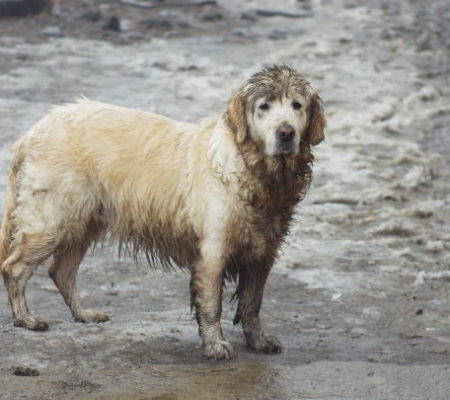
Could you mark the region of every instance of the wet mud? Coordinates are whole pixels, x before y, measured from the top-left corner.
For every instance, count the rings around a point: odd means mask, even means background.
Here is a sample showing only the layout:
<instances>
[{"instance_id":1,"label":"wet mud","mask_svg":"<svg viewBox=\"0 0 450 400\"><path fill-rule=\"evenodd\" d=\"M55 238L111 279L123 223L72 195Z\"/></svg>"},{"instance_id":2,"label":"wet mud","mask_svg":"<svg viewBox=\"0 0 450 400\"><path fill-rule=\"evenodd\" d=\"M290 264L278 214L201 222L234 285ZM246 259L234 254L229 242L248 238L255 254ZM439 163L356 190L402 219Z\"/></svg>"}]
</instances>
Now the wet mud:
<instances>
[{"instance_id":1,"label":"wet mud","mask_svg":"<svg viewBox=\"0 0 450 400\"><path fill-rule=\"evenodd\" d=\"M263 303L262 317L268 332L278 336L284 347L282 355L257 355L244 348L241 330L232 326L233 306L228 302L233 288L228 288L224 301L223 330L239 353L237 360L223 364L202 359L196 324L189 308L188 276L180 272L167 274L118 256L114 245L95 249L83 262L78 281L86 304L112 313L112 320L102 325L73 323L68 310L42 266L27 286L30 309L51 323L49 332L31 332L13 327L5 290L0 288L0 399L175 399L327 399L448 400L450 396L450 145L449 118L450 12L448 2L403 0L398 2L337 0L329 1L220 1L220 34L194 30L182 37L162 34L136 39L124 32L96 33L81 37L67 29L62 37L31 39L32 34L0 27L0 191L3 198L11 144L40 118L51 104L66 102L82 94L94 99L154 111L177 119L190 120L222 113L233 90L246 78L266 64L287 62L302 71L324 97L329 122L326 141L315 149L314 182L305 201L299 206L296 221L270 278ZM303 17L263 16L258 9L296 13ZM32 371L18 376L14 371Z\"/></svg>"}]
</instances>

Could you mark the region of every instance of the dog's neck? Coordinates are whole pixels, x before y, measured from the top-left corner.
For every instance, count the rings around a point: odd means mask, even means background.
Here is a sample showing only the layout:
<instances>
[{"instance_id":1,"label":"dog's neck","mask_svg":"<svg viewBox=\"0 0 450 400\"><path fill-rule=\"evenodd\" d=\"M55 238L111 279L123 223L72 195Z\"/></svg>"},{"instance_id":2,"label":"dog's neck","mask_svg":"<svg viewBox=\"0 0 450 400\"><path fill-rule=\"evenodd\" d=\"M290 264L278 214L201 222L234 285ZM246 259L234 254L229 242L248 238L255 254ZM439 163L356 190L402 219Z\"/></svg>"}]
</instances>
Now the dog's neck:
<instances>
[{"instance_id":1,"label":"dog's neck","mask_svg":"<svg viewBox=\"0 0 450 400\"><path fill-rule=\"evenodd\" d=\"M246 169L246 163L235 144L232 133L227 126L223 119L219 119L216 124L212 132L209 143L209 148L207 156L210 161L215 172L224 181L231 181L233 180Z\"/></svg>"}]
</instances>

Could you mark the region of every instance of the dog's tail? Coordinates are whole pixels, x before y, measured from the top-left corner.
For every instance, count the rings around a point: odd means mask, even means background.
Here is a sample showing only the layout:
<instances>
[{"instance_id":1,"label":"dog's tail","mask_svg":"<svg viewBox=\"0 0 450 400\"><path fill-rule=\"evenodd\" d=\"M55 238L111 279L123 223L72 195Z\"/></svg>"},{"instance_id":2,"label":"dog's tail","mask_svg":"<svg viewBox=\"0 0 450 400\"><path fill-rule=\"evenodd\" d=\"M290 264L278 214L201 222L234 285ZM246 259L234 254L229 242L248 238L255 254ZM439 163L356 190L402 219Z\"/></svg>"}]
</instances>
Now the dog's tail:
<instances>
[{"instance_id":1,"label":"dog's tail","mask_svg":"<svg viewBox=\"0 0 450 400\"><path fill-rule=\"evenodd\" d=\"M25 159L25 153L23 150L22 142L18 142L12 147L14 154L12 160L8 178L8 182L5 194L5 207L4 214L0 229L0 275L3 271L4 264L11 252L11 246L13 242L14 236L13 213L16 207L15 196L18 180L18 176Z\"/></svg>"},{"instance_id":2,"label":"dog's tail","mask_svg":"<svg viewBox=\"0 0 450 400\"><path fill-rule=\"evenodd\" d=\"M10 251L13 238L13 234L12 215L15 208L15 203L13 194L15 190L17 181L17 175L24 160L23 152L20 149L20 147L15 147L15 154L12 159L7 188L5 194L5 207L4 214L0 229L0 274L2 271L4 263L9 256Z\"/></svg>"},{"instance_id":3,"label":"dog's tail","mask_svg":"<svg viewBox=\"0 0 450 400\"><path fill-rule=\"evenodd\" d=\"M10 217L11 213L13 209L13 203L11 193L8 187L6 194L6 200L4 216L2 222L0 230L0 273L2 269L2 265L8 256L10 251L10 245L12 241L12 233Z\"/></svg>"}]
</instances>

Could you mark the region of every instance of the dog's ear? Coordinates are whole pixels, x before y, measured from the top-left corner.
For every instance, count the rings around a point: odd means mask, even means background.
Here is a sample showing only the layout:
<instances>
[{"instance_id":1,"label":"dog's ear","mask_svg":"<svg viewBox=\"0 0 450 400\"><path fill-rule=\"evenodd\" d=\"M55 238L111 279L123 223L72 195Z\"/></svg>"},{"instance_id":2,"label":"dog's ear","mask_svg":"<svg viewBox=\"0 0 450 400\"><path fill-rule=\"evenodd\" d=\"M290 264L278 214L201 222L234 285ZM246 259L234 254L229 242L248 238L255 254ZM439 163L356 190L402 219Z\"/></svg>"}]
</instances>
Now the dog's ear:
<instances>
[{"instance_id":1,"label":"dog's ear","mask_svg":"<svg viewBox=\"0 0 450 400\"><path fill-rule=\"evenodd\" d=\"M307 131L307 135L310 145L316 145L324 140L324 130L326 126L326 120L324 110L323 103L321 99L317 94L313 94L310 101L309 110L309 125Z\"/></svg>"},{"instance_id":2,"label":"dog's ear","mask_svg":"<svg viewBox=\"0 0 450 400\"><path fill-rule=\"evenodd\" d=\"M230 100L228 104L228 107L224 114L224 119L226 123L233 133L235 134L237 143L243 143L248 135L248 127L246 113L246 102L244 93L242 91L238 91Z\"/></svg>"}]
</instances>

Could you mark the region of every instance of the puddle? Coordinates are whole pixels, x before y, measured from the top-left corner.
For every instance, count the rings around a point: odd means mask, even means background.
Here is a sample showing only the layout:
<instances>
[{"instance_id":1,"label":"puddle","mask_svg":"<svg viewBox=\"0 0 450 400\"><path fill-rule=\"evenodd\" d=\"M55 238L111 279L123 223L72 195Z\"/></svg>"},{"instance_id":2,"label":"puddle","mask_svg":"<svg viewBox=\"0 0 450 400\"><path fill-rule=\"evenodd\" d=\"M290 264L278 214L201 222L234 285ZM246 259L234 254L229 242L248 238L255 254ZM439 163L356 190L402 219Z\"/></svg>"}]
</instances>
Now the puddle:
<instances>
[{"instance_id":1,"label":"puddle","mask_svg":"<svg viewBox=\"0 0 450 400\"><path fill-rule=\"evenodd\" d=\"M142 394L145 388L136 388L135 392L95 397L100 400L189 400L193 399L200 400L208 400L212 399L221 400L250 399L260 398L269 399L284 399L283 386L279 382L279 373L276 368L267 365L263 363L250 363L237 365L218 365L213 367L195 366L178 373L175 377L165 376L171 387L170 392Z\"/></svg>"}]
</instances>

